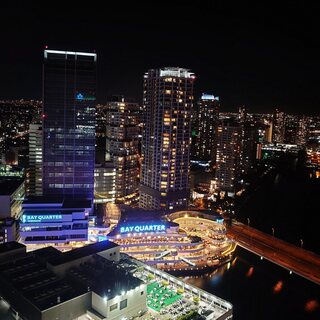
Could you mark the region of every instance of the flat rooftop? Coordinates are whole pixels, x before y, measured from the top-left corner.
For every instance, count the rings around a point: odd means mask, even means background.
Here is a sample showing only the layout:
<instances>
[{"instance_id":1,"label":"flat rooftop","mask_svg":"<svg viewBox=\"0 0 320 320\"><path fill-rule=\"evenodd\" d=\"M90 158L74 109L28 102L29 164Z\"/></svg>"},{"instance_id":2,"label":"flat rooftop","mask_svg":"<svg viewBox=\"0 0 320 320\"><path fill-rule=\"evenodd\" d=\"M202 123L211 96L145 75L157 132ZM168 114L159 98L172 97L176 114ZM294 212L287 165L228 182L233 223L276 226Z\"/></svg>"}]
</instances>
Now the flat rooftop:
<instances>
[{"instance_id":1,"label":"flat rooftop","mask_svg":"<svg viewBox=\"0 0 320 320\"><path fill-rule=\"evenodd\" d=\"M14 250L24 248L26 248L26 246L20 243L13 241L9 242L8 242L1 244L0 245L0 253L8 252Z\"/></svg>"},{"instance_id":2,"label":"flat rooftop","mask_svg":"<svg viewBox=\"0 0 320 320\"><path fill-rule=\"evenodd\" d=\"M62 255L63 253L57 249L51 246L43 248L39 249L38 249L32 252L33 254L34 255L40 258L47 260L50 258L56 258Z\"/></svg>"},{"instance_id":3,"label":"flat rooftop","mask_svg":"<svg viewBox=\"0 0 320 320\"><path fill-rule=\"evenodd\" d=\"M57 205L57 207L66 208L91 208L93 202L89 199L85 199L81 198L77 199L64 199L63 197L59 197L53 196L55 197L45 196L29 196L24 200L23 204L28 205L42 205L40 204L47 205Z\"/></svg>"},{"instance_id":4,"label":"flat rooftop","mask_svg":"<svg viewBox=\"0 0 320 320\"><path fill-rule=\"evenodd\" d=\"M1 294L5 297L5 292L13 287L17 292L17 296L22 295L40 310L45 310L55 305L71 299L86 292L87 291L74 285L67 279L63 279L57 276L42 264L31 251L25 256L0 266L0 283L2 284L0 289ZM1 292L2 288L4 292Z\"/></svg>"},{"instance_id":5,"label":"flat rooftop","mask_svg":"<svg viewBox=\"0 0 320 320\"><path fill-rule=\"evenodd\" d=\"M47 260L48 263L54 266L55 266L66 263L70 261L76 260L90 255L96 254L103 251L116 247L118 247L118 245L108 240L104 240L106 241L103 241L92 244L79 248L74 249L70 251L65 252L59 256L55 256L51 257Z\"/></svg>"},{"instance_id":6,"label":"flat rooftop","mask_svg":"<svg viewBox=\"0 0 320 320\"><path fill-rule=\"evenodd\" d=\"M95 255L93 261L83 263L79 266L68 271L68 278L73 280L77 283L81 284L84 288L91 287L89 289L102 297L106 296L111 299L122 293L136 288L143 284L144 282L131 274L129 271L119 265L100 256Z\"/></svg>"}]
</instances>

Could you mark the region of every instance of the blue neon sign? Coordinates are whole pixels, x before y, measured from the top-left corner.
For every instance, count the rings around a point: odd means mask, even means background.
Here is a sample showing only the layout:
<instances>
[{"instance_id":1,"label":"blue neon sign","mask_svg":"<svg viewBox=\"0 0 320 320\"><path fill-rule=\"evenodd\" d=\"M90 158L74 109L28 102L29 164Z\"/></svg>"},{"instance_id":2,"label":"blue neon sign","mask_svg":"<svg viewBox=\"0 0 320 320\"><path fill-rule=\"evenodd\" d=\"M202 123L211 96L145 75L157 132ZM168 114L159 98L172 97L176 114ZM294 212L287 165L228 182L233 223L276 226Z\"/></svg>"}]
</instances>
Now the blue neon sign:
<instances>
[{"instance_id":1,"label":"blue neon sign","mask_svg":"<svg viewBox=\"0 0 320 320\"><path fill-rule=\"evenodd\" d=\"M38 223L51 221L55 221L62 220L62 215L60 214L46 214L44 215L23 215L22 218L22 222L25 223Z\"/></svg>"},{"instance_id":2,"label":"blue neon sign","mask_svg":"<svg viewBox=\"0 0 320 320\"><path fill-rule=\"evenodd\" d=\"M144 225L140 225L126 226L121 226L120 229L120 233L122 234L136 232L136 233L147 232L163 232L167 229L166 228L165 224L148 224Z\"/></svg>"},{"instance_id":3,"label":"blue neon sign","mask_svg":"<svg viewBox=\"0 0 320 320\"><path fill-rule=\"evenodd\" d=\"M81 93L77 93L75 97L77 99L75 100L82 101L93 101L97 99L93 96L85 96L85 95Z\"/></svg>"},{"instance_id":4,"label":"blue neon sign","mask_svg":"<svg viewBox=\"0 0 320 320\"><path fill-rule=\"evenodd\" d=\"M76 95L76 100L82 101L84 98L83 94L79 93Z\"/></svg>"}]
</instances>

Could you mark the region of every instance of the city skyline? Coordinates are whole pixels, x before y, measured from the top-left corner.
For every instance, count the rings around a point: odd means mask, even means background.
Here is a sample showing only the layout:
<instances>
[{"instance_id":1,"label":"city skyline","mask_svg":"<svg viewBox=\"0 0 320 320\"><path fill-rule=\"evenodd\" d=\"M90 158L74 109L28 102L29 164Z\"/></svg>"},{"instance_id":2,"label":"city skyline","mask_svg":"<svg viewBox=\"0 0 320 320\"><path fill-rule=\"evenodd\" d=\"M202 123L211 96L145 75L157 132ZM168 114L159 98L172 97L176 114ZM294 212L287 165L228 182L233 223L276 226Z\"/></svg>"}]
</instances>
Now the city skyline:
<instances>
[{"instance_id":1,"label":"city skyline","mask_svg":"<svg viewBox=\"0 0 320 320\"><path fill-rule=\"evenodd\" d=\"M32 1L1 4L0 36L5 48L0 51L1 70L0 85L0 319L7 320L27 318L43 320L108 319L216 320L245 319L320 319L320 235L318 228L320 181L320 124L318 84L320 44L315 29L316 11L302 3L256 4L176 1L84 3L47 3L43 7Z\"/></svg>"},{"instance_id":2,"label":"city skyline","mask_svg":"<svg viewBox=\"0 0 320 320\"><path fill-rule=\"evenodd\" d=\"M44 46L48 45L50 49L66 49L80 51L95 51L99 53L97 103L105 103L107 95L120 94L133 98L138 102L142 101L142 84L144 72L149 69L167 66L189 68L197 74L197 82L195 88L195 96L199 97L202 92L211 92L221 98L222 112L234 110L241 105L246 105L253 112L269 112L276 107L286 112L314 114L319 103L316 82L318 65L316 59L318 48L313 32L314 27L311 10L307 11L302 4L284 8L271 6L247 10L241 6L180 3L167 5L155 2L151 5L133 4L120 8L119 4L105 11L100 9L99 5L88 8L88 14L84 16L79 8L66 9L62 11L50 5L46 10L33 4L13 7L11 4L3 5L3 10L6 14L2 22L3 37L8 49L1 52L1 60L7 62L2 68L3 76L1 82L0 99L26 98L41 99L41 66L40 59ZM175 11L181 18L182 24L180 28L175 28ZM303 26L301 17L309 17L308 23ZM166 14L167 6L173 14Z\"/></svg>"}]
</instances>

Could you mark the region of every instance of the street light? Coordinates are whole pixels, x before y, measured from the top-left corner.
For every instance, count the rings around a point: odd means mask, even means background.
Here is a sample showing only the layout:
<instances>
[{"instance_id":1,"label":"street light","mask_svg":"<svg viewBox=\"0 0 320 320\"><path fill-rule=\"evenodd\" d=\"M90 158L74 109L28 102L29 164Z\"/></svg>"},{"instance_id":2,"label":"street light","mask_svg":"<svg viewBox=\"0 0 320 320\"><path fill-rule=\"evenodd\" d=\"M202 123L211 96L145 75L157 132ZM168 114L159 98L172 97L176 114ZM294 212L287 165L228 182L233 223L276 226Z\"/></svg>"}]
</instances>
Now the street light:
<instances>
[{"instance_id":1,"label":"street light","mask_svg":"<svg viewBox=\"0 0 320 320\"><path fill-rule=\"evenodd\" d=\"M272 226L271 230L272 228L272 236L274 237L275 230Z\"/></svg>"},{"instance_id":2,"label":"street light","mask_svg":"<svg viewBox=\"0 0 320 320\"><path fill-rule=\"evenodd\" d=\"M300 239L300 245L302 249L303 247L303 239Z\"/></svg>"}]
</instances>

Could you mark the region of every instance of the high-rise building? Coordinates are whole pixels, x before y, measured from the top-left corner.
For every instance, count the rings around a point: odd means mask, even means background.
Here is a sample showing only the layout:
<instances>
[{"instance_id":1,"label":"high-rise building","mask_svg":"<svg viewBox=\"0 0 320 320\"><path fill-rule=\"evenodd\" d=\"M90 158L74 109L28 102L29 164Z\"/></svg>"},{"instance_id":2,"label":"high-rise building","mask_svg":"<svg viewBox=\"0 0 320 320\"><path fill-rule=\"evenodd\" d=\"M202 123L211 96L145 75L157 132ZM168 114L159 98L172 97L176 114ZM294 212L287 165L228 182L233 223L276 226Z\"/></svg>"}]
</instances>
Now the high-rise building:
<instances>
[{"instance_id":1,"label":"high-rise building","mask_svg":"<svg viewBox=\"0 0 320 320\"><path fill-rule=\"evenodd\" d=\"M299 127L299 118L296 116L287 114L285 120L284 140L284 143L289 144L296 144L297 142Z\"/></svg>"},{"instance_id":2,"label":"high-rise building","mask_svg":"<svg viewBox=\"0 0 320 320\"><path fill-rule=\"evenodd\" d=\"M112 161L116 170L115 194L117 202L129 204L138 199L139 160L139 135L140 133L139 104L125 101L123 97L114 97L113 101L107 102L106 109L106 159Z\"/></svg>"},{"instance_id":3,"label":"high-rise building","mask_svg":"<svg viewBox=\"0 0 320 320\"><path fill-rule=\"evenodd\" d=\"M217 153L215 178L216 178L218 188L222 191L226 191L230 196L234 195L236 183L240 173L241 137L241 126L236 122L232 119L226 119L218 126L217 135Z\"/></svg>"},{"instance_id":4,"label":"high-rise building","mask_svg":"<svg viewBox=\"0 0 320 320\"><path fill-rule=\"evenodd\" d=\"M93 199L94 187L95 141L95 117L96 63L97 55L93 53L49 50L44 50L43 92L43 194L65 196L76 198L84 198Z\"/></svg>"},{"instance_id":5,"label":"high-rise building","mask_svg":"<svg viewBox=\"0 0 320 320\"><path fill-rule=\"evenodd\" d=\"M95 169L95 190L94 188L95 194L95 203L115 202L115 193L116 193L115 189L116 183L115 184L116 178L116 170L112 162L106 162L103 164L96 164Z\"/></svg>"},{"instance_id":6,"label":"high-rise building","mask_svg":"<svg viewBox=\"0 0 320 320\"><path fill-rule=\"evenodd\" d=\"M202 94L202 95L198 102L198 126L196 144L196 157L202 160L211 160L214 165L216 156L216 133L218 124L219 116L219 98L213 95L207 94Z\"/></svg>"},{"instance_id":7,"label":"high-rise building","mask_svg":"<svg viewBox=\"0 0 320 320\"><path fill-rule=\"evenodd\" d=\"M107 114L106 116L107 111L105 105L98 104L96 107L96 138L95 155L95 159L96 163L101 164L105 163L106 159L106 122Z\"/></svg>"},{"instance_id":8,"label":"high-rise building","mask_svg":"<svg viewBox=\"0 0 320 320\"><path fill-rule=\"evenodd\" d=\"M272 143L273 129L273 122L268 120L264 120L265 128L264 140L269 143Z\"/></svg>"},{"instance_id":9,"label":"high-rise building","mask_svg":"<svg viewBox=\"0 0 320 320\"><path fill-rule=\"evenodd\" d=\"M296 140L296 144L301 145L305 145L307 141L308 127L308 117L304 116L300 116L298 122L298 131Z\"/></svg>"},{"instance_id":10,"label":"high-rise building","mask_svg":"<svg viewBox=\"0 0 320 320\"><path fill-rule=\"evenodd\" d=\"M36 123L34 124L30 124L29 129L29 166L27 174L26 185L26 195L35 195L39 196L42 195L42 125Z\"/></svg>"},{"instance_id":11,"label":"high-rise building","mask_svg":"<svg viewBox=\"0 0 320 320\"><path fill-rule=\"evenodd\" d=\"M191 128L191 112L193 105L193 86L195 75L187 69L167 67L159 69L150 69L144 76L144 81L143 106L145 114L145 124L142 143L142 172L140 190L140 207L148 209L168 209L185 208L188 204L189 194L190 150Z\"/></svg>"},{"instance_id":12,"label":"high-rise building","mask_svg":"<svg viewBox=\"0 0 320 320\"><path fill-rule=\"evenodd\" d=\"M285 113L280 111L277 109L276 109L273 115L273 124L272 139L274 143L284 143L285 135Z\"/></svg>"},{"instance_id":13,"label":"high-rise building","mask_svg":"<svg viewBox=\"0 0 320 320\"><path fill-rule=\"evenodd\" d=\"M253 167L257 158L257 146L259 142L259 126L256 122L248 121L242 124L241 145L241 174L247 174Z\"/></svg>"},{"instance_id":14,"label":"high-rise building","mask_svg":"<svg viewBox=\"0 0 320 320\"><path fill-rule=\"evenodd\" d=\"M246 106L241 106L243 107L239 107L238 115L238 119L240 123L243 123L247 121L248 111Z\"/></svg>"}]
</instances>

